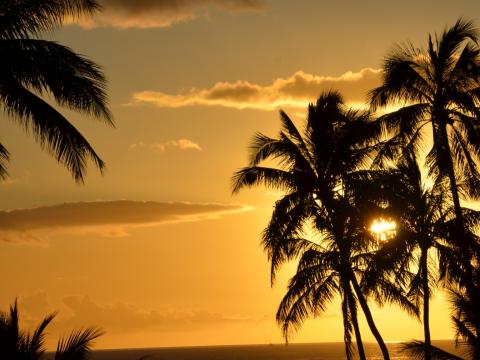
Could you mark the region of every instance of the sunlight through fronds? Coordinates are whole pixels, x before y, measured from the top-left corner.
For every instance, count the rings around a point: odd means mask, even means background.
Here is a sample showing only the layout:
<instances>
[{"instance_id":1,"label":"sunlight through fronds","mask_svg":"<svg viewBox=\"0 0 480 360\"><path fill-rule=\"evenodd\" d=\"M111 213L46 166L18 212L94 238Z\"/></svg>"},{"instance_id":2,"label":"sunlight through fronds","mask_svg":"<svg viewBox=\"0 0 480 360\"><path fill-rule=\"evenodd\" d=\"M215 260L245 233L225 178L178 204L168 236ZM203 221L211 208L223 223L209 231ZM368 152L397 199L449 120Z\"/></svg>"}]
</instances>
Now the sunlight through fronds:
<instances>
[{"instance_id":1,"label":"sunlight through fronds","mask_svg":"<svg viewBox=\"0 0 480 360\"><path fill-rule=\"evenodd\" d=\"M370 231L375 235L378 240L382 241L386 241L395 237L396 233L397 226L395 221L391 220L387 220L382 218L378 219L375 219L372 223L370 227Z\"/></svg>"}]
</instances>

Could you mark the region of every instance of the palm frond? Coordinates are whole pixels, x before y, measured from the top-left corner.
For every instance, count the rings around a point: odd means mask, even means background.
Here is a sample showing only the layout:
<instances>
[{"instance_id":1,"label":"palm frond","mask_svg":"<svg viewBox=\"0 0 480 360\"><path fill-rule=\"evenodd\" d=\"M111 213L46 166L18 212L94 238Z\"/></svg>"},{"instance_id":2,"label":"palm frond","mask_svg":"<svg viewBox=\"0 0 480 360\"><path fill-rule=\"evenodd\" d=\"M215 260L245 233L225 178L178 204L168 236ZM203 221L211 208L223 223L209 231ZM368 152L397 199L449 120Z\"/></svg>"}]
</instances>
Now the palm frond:
<instances>
[{"instance_id":1,"label":"palm frond","mask_svg":"<svg viewBox=\"0 0 480 360\"><path fill-rule=\"evenodd\" d=\"M414 340L409 342L402 344L402 351L405 352L414 359L423 360L425 359L425 343L417 340ZM430 346L430 350L431 354L433 360L465 360L462 358L447 352L439 348L434 346Z\"/></svg>"},{"instance_id":2,"label":"palm frond","mask_svg":"<svg viewBox=\"0 0 480 360\"><path fill-rule=\"evenodd\" d=\"M6 148L0 143L0 180L6 180L8 176L7 165L10 159L10 154Z\"/></svg>"},{"instance_id":3,"label":"palm frond","mask_svg":"<svg viewBox=\"0 0 480 360\"><path fill-rule=\"evenodd\" d=\"M100 9L100 6L96 0L44 0L40 1L34 0L9 0L0 2L0 39L25 38L38 35L43 32L52 30L62 25L68 17L78 18L82 15L92 15Z\"/></svg>"},{"instance_id":4,"label":"palm frond","mask_svg":"<svg viewBox=\"0 0 480 360\"><path fill-rule=\"evenodd\" d=\"M304 225L311 215L311 211L305 194L301 192L296 192L285 196L275 203L275 207L270 220L262 235L262 242L264 249L267 253L271 264L271 284L275 283L276 274L281 265L285 262L294 258L300 254L300 251L310 247L311 245L309 241L301 238L304 229Z\"/></svg>"},{"instance_id":5,"label":"palm frond","mask_svg":"<svg viewBox=\"0 0 480 360\"><path fill-rule=\"evenodd\" d=\"M463 44L468 40L476 42L478 38L478 32L473 23L462 18L459 18L453 26L444 31L440 38L437 38L437 58L435 62L435 71L438 77L447 72L452 65L452 60ZM443 77L438 79L443 80Z\"/></svg>"},{"instance_id":6,"label":"palm frond","mask_svg":"<svg viewBox=\"0 0 480 360\"><path fill-rule=\"evenodd\" d=\"M318 278L318 273L309 269L301 272L297 272L290 281L287 292L280 303L276 316L277 322L281 325L284 338L287 342L292 332L298 330L309 315L317 316L324 312L328 303L334 300L337 289L335 274L331 274L322 279Z\"/></svg>"},{"instance_id":7,"label":"palm frond","mask_svg":"<svg viewBox=\"0 0 480 360\"><path fill-rule=\"evenodd\" d=\"M0 50L2 83L9 82L18 83L40 94L47 92L52 94L59 105L102 119L108 124L113 126L112 117L107 105L106 84L105 76L98 65L84 57L77 54L67 47L51 41L35 39L16 39L0 41Z\"/></svg>"},{"instance_id":8,"label":"palm frond","mask_svg":"<svg viewBox=\"0 0 480 360\"><path fill-rule=\"evenodd\" d=\"M232 185L232 193L236 193L246 187L250 187L260 185L264 185L269 188L277 190L289 191L294 186L295 186L292 174L284 170L266 167L254 166L241 169L234 174L231 181Z\"/></svg>"},{"instance_id":9,"label":"palm frond","mask_svg":"<svg viewBox=\"0 0 480 360\"><path fill-rule=\"evenodd\" d=\"M282 127L285 132L297 145L301 153L311 164L314 160L311 156L310 152L301 134L294 123L288 115L281 109L280 116Z\"/></svg>"},{"instance_id":10,"label":"palm frond","mask_svg":"<svg viewBox=\"0 0 480 360\"><path fill-rule=\"evenodd\" d=\"M373 111L388 104L400 104L405 105L409 103L426 102L430 102L433 89L431 85L425 77L423 73L422 64L416 61L421 56L420 52L415 49L410 45L408 46L413 48L405 48L405 46L397 45L386 58L383 64L383 84L380 86L370 91L368 96L370 105Z\"/></svg>"},{"instance_id":11,"label":"palm frond","mask_svg":"<svg viewBox=\"0 0 480 360\"><path fill-rule=\"evenodd\" d=\"M83 183L87 164L87 159L91 159L101 172L106 166L88 142L68 120L49 104L31 92L19 85L10 83L11 84L0 84L0 101L8 115L19 122L26 131L32 131L40 145L45 148L54 155L57 161L66 166L71 173L76 182Z\"/></svg>"},{"instance_id":12,"label":"palm frond","mask_svg":"<svg viewBox=\"0 0 480 360\"><path fill-rule=\"evenodd\" d=\"M103 331L97 328L86 328L86 329L74 331L69 336L64 338L59 341L54 359L55 360L85 360L87 355L91 350L93 343L97 338L103 334Z\"/></svg>"},{"instance_id":13,"label":"palm frond","mask_svg":"<svg viewBox=\"0 0 480 360\"><path fill-rule=\"evenodd\" d=\"M25 340L25 352L33 359L40 359L45 351L44 345L45 339L45 330L46 328L54 318L56 316L56 312L45 317L35 330L31 336L27 336Z\"/></svg>"}]
</instances>

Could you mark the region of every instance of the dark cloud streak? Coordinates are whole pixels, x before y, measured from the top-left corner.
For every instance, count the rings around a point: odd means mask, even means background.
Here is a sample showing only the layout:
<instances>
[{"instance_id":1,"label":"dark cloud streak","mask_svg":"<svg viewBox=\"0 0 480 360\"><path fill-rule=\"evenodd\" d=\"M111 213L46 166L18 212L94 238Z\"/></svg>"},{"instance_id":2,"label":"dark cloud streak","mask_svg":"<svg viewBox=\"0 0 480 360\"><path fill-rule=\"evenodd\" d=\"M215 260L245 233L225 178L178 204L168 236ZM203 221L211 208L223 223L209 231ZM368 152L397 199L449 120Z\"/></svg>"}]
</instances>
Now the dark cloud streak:
<instances>
[{"instance_id":1,"label":"dark cloud streak","mask_svg":"<svg viewBox=\"0 0 480 360\"><path fill-rule=\"evenodd\" d=\"M103 11L95 18L76 19L72 21L86 28L104 27L127 28L155 28L168 27L180 22L189 21L199 17L207 15L212 10L222 10L230 13L234 13L250 11L262 11L265 7L265 0L101 0L100 2L103 7Z\"/></svg>"},{"instance_id":2,"label":"dark cloud streak","mask_svg":"<svg viewBox=\"0 0 480 360\"><path fill-rule=\"evenodd\" d=\"M26 209L19 209L7 211L0 211L0 241L9 242L15 242L15 238L20 242L28 242L29 237L37 239L31 231L46 229L90 228L92 229L106 227L115 228L119 231L104 235L111 236L126 236L124 228L129 227L137 227L168 223L195 221L213 218L226 214L249 210L248 206L236 204L194 203L116 200L117 201L102 201L69 203ZM13 232L17 236L12 236Z\"/></svg>"},{"instance_id":3,"label":"dark cloud streak","mask_svg":"<svg viewBox=\"0 0 480 360\"><path fill-rule=\"evenodd\" d=\"M120 10L132 15L139 14L148 13L152 11L159 11L177 13L191 12L196 8L207 6L222 8L232 11L249 11L262 10L265 5L265 1L261 0L132 0L101 0L100 2L106 11L113 10Z\"/></svg>"}]
</instances>

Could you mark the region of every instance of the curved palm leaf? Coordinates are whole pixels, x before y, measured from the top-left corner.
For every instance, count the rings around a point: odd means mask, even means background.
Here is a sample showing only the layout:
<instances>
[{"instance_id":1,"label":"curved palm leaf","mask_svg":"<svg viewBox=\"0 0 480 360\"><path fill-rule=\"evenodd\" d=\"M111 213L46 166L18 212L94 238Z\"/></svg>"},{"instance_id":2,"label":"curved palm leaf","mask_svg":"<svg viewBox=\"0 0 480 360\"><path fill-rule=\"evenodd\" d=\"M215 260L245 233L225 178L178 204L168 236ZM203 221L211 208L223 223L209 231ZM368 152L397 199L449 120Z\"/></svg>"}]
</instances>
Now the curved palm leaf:
<instances>
[{"instance_id":1,"label":"curved palm leaf","mask_svg":"<svg viewBox=\"0 0 480 360\"><path fill-rule=\"evenodd\" d=\"M87 15L91 15L101 8L96 0L44 0L40 1L32 0L9 0L0 2L0 39L25 38L32 36L36 36L43 32L52 30L62 25L67 16L78 17L83 14Z\"/></svg>"},{"instance_id":2,"label":"curved palm leaf","mask_svg":"<svg viewBox=\"0 0 480 360\"><path fill-rule=\"evenodd\" d=\"M32 131L42 147L46 149L62 164L70 171L75 181L83 183L86 172L87 160L92 160L102 173L104 169L104 163L85 139L71 123L52 106L40 97L46 94L51 95L58 105L95 117L113 126L112 116L107 106L106 79L100 67L90 60L55 42L43 40L38 37L42 32L51 30L61 25L66 17L76 17L83 14L90 15L100 9L96 0L3 0L0 5L0 105L7 114L20 123L25 130ZM0 150L0 177L6 177L6 162L8 153L3 146Z\"/></svg>"},{"instance_id":3,"label":"curved palm leaf","mask_svg":"<svg viewBox=\"0 0 480 360\"><path fill-rule=\"evenodd\" d=\"M7 149L0 143L0 180L4 180L8 177L7 164L10 158L10 155Z\"/></svg>"},{"instance_id":4,"label":"curved palm leaf","mask_svg":"<svg viewBox=\"0 0 480 360\"><path fill-rule=\"evenodd\" d=\"M58 344L54 360L85 360L87 354L91 351L91 347L96 339L104 333L99 328L86 328L88 329L78 330L73 332L66 338L61 339Z\"/></svg>"},{"instance_id":5,"label":"curved palm leaf","mask_svg":"<svg viewBox=\"0 0 480 360\"><path fill-rule=\"evenodd\" d=\"M0 84L0 100L6 109L8 114L19 122L26 131L31 130L42 147L48 149L56 158L56 160L65 165L71 172L75 180L83 183L86 169L86 162L89 157L97 166L103 172L105 164L86 140L66 118L50 105L40 98L23 87L16 84Z\"/></svg>"},{"instance_id":6,"label":"curved palm leaf","mask_svg":"<svg viewBox=\"0 0 480 360\"><path fill-rule=\"evenodd\" d=\"M414 359L423 360L425 359L425 348L427 345L423 342L415 340L410 342L404 343L402 345L402 351L406 352L410 356ZM447 352L437 347L431 345L429 346L431 355L431 359L436 360L464 360L464 359L453 354Z\"/></svg>"},{"instance_id":7,"label":"curved palm leaf","mask_svg":"<svg viewBox=\"0 0 480 360\"><path fill-rule=\"evenodd\" d=\"M15 82L39 93L50 92L59 105L94 116L100 119L104 119L109 125L113 125L110 112L106 105L107 97L105 92L106 86L106 79L98 65L84 57L77 54L67 47L51 41L35 39L0 40L0 71L2 82Z\"/></svg>"}]
</instances>

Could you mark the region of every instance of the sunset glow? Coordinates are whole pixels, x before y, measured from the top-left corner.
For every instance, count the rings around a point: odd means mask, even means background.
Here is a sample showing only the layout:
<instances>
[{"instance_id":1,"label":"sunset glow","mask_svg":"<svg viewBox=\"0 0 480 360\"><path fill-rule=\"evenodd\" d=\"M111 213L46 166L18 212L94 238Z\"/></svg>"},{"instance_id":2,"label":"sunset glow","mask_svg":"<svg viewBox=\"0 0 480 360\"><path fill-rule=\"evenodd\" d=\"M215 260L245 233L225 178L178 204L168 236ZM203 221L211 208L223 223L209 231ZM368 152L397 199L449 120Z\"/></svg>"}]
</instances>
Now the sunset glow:
<instances>
[{"instance_id":1,"label":"sunset glow","mask_svg":"<svg viewBox=\"0 0 480 360\"><path fill-rule=\"evenodd\" d=\"M384 241L393 238L396 234L397 225L395 221L391 220L387 220L382 218L378 219L375 219L370 227L370 231L376 235L379 240Z\"/></svg>"},{"instance_id":2,"label":"sunset glow","mask_svg":"<svg viewBox=\"0 0 480 360\"><path fill-rule=\"evenodd\" d=\"M339 90L343 99L342 108L369 111L368 92L383 83L383 61L397 43L409 42L422 49L431 33L440 33L460 16L478 16L472 20L480 27L480 1L420 1L162 0L97 0L104 11L73 18L47 32L30 36L59 44L97 64L106 78L105 93L113 124L105 119L94 119L96 103L78 112L72 105L91 104L81 97L69 105L41 88L45 82L76 96L84 93L74 86L40 77L38 81L25 81L23 65L39 72L53 62L11 61L21 67L17 70L2 66L0 81L8 75L42 99L75 126L87 145L79 152L86 167L84 182L74 182L68 168L56 160L69 161L57 136L65 130L62 124L50 138L36 133L39 129L4 106L0 112L0 166L3 146L9 151L8 175L0 185L0 310L7 310L16 298L25 326L37 325L48 314L59 311L46 340L48 349L56 349L56 339L75 329L97 326L106 332L94 343L96 348L131 348L283 343L285 339L275 314L298 267L289 246L277 252L288 259L271 286L272 253L264 249L263 237L278 203L286 209L282 219L294 219L308 230L284 234L290 226L278 226L277 238L302 238L330 251L329 239L311 218L320 212L298 210L296 202L310 206L302 186L323 195L323 183L305 178L314 172L319 178L342 163L351 165L339 157L351 146L347 135L337 158L317 166L292 166L294 159L262 158L265 154L281 154L296 135L265 145L258 164L251 157L255 133L275 140L285 122L284 113L303 131L309 116L308 108L324 91ZM301 343L345 341L341 301L357 297L330 296L328 306L306 320L289 341ZM386 340L423 339L423 323L389 302L380 307L369 297L378 330ZM400 217L388 220L388 209L380 219L378 213L361 212L367 219L350 231L337 231L369 241L353 250L397 244L404 227ZM303 182L298 187L270 184L271 172L258 171L262 186L249 186L232 195L232 174L253 162L257 167L282 165ZM454 338L446 292L439 288L432 296L431 339ZM359 306L359 326L364 342L376 341ZM53 77L75 67L52 49L44 52L64 61L64 65L47 73ZM332 181L372 162L370 156L359 165L331 175ZM311 140L304 147L324 151L328 147ZM294 189L291 203L279 201ZM395 108L398 104L389 104L373 116ZM330 193L340 193L345 181ZM313 196L319 206L328 201ZM355 133L368 134L361 125ZM44 113L38 109L37 117L43 121ZM24 34L15 28L7 33ZM7 7L0 5L0 18ZM356 202L351 208L364 210ZM362 271L355 268L353 279ZM103 90L102 82L94 86Z\"/></svg>"}]
</instances>

